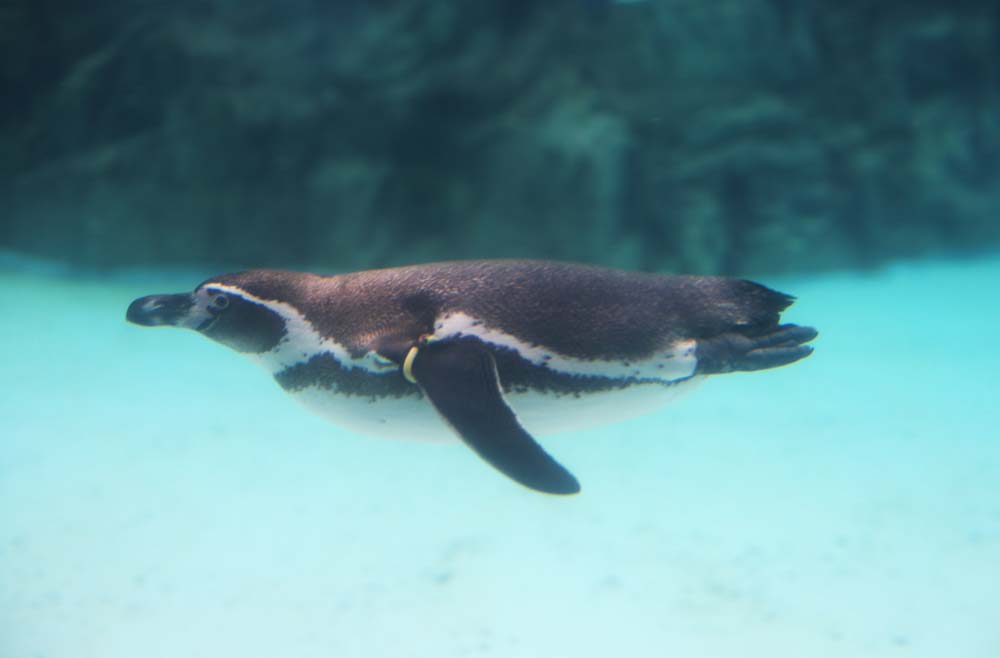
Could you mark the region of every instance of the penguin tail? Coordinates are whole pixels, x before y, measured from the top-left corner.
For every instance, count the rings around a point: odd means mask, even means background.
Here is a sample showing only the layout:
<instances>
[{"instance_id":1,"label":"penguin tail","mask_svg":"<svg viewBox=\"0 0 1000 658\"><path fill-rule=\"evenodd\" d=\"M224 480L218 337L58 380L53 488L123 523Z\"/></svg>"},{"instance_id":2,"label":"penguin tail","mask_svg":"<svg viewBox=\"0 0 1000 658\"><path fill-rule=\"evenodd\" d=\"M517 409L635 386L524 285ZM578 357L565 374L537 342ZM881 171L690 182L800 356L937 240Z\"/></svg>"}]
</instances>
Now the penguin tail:
<instances>
[{"instance_id":1,"label":"penguin tail","mask_svg":"<svg viewBox=\"0 0 1000 658\"><path fill-rule=\"evenodd\" d=\"M812 327L789 324L775 326L764 334L750 335L742 333L725 333L712 337L698 339L696 351L697 365L696 374L715 374L739 371L754 371L784 366L805 358L813 352L813 348L805 344L816 338L819 332Z\"/></svg>"}]
</instances>

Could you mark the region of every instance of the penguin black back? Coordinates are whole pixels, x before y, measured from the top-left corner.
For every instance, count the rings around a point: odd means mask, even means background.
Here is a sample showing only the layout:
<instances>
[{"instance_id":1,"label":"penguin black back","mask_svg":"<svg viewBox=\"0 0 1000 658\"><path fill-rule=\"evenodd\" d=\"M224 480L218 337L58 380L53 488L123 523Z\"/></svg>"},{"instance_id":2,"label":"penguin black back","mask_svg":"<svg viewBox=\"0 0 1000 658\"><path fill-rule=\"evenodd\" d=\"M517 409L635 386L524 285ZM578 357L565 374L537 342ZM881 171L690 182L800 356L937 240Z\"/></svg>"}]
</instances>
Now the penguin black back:
<instances>
[{"instance_id":1,"label":"penguin black back","mask_svg":"<svg viewBox=\"0 0 1000 658\"><path fill-rule=\"evenodd\" d=\"M435 319L460 311L506 330L531 343L545 345L561 353L582 358L637 358L650 353L665 340L682 337L697 338L712 336L734 328L752 336L776 327L781 314L795 299L750 281L721 277L646 274L585 265L533 260L497 260L493 261L460 261L360 272L328 277L286 271L258 270L222 276L206 281L238 286L264 299L283 300L303 311L323 335L357 336L349 345L354 351L368 349L367 340L399 324L401 316L430 332Z\"/></svg>"}]
</instances>

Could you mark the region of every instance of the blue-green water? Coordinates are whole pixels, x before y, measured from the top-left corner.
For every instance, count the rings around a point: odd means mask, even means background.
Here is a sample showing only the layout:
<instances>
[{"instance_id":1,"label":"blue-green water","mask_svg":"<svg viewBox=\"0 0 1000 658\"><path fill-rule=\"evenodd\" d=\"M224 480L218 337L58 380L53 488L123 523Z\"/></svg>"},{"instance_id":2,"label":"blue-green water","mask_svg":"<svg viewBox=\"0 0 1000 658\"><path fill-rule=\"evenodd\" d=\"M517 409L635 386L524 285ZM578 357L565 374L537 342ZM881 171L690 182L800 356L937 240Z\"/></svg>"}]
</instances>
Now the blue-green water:
<instances>
[{"instance_id":1,"label":"blue-green water","mask_svg":"<svg viewBox=\"0 0 1000 658\"><path fill-rule=\"evenodd\" d=\"M657 414L591 431L542 439L581 479L585 491L570 499L536 495L495 474L463 446L399 442L353 436L301 410L255 367L192 332L143 330L123 322L128 301L148 292L187 289L210 272L105 280L6 270L0 273L0 357L4 378L0 412L0 658L273 657L627 656L988 658L1000 656L1000 413L997 402L1000 259L897 266L878 272L763 281L800 297L785 318L821 330L813 357L781 370L718 377Z\"/></svg>"}]
</instances>

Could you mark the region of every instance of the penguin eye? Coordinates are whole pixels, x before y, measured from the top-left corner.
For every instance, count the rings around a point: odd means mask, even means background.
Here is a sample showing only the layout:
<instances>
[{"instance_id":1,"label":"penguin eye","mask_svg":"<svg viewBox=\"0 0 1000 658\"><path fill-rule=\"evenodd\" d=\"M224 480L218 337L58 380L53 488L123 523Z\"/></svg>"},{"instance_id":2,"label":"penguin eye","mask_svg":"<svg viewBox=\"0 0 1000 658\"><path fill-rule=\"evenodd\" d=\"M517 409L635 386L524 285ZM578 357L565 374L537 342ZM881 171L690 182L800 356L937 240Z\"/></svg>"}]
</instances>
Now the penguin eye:
<instances>
[{"instance_id":1,"label":"penguin eye","mask_svg":"<svg viewBox=\"0 0 1000 658\"><path fill-rule=\"evenodd\" d=\"M221 294L217 294L212 297L210 301L210 307L214 310L219 311L223 310L229 306L230 301L227 295Z\"/></svg>"}]
</instances>

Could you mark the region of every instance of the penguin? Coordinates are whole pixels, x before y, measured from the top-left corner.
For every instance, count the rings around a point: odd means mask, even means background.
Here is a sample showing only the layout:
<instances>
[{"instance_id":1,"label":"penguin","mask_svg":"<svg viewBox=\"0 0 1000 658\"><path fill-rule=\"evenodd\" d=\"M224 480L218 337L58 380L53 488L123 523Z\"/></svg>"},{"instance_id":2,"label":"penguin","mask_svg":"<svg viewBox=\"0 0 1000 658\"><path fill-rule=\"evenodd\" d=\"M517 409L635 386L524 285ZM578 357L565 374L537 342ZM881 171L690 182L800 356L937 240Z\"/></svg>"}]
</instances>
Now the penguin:
<instances>
[{"instance_id":1,"label":"penguin","mask_svg":"<svg viewBox=\"0 0 1000 658\"><path fill-rule=\"evenodd\" d=\"M747 280L724 277L640 273L587 265L535 260L476 260L435 263L326 276L265 268L221 275L205 280L190 293L149 295L132 301L125 318L136 325L187 327L240 353L264 367L287 393L333 422L367 434L434 439L457 437L493 467L528 488L551 494L579 493L579 481L540 446L533 436L620 420L654 410L712 374L776 368L809 356L816 329L778 321L795 298Z\"/></svg>"}]
</instances>

